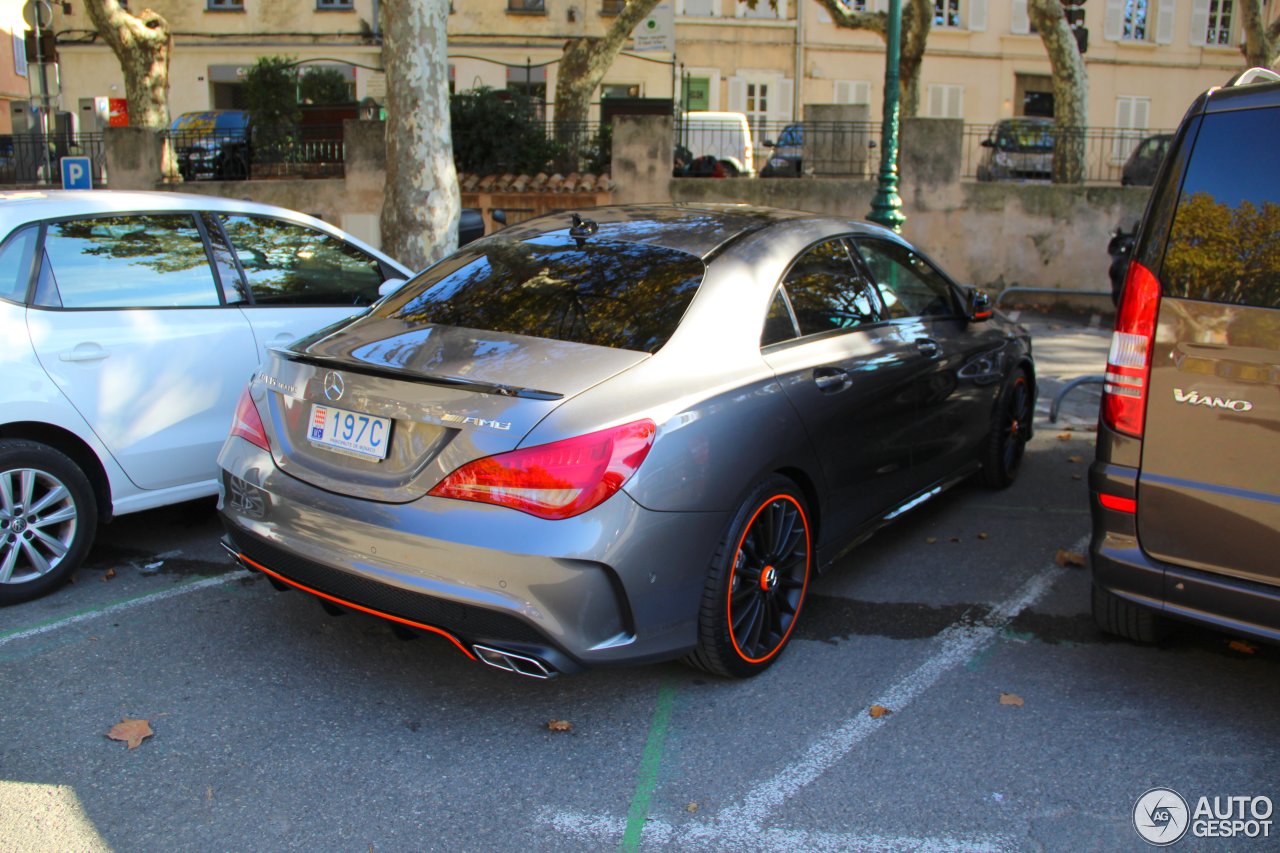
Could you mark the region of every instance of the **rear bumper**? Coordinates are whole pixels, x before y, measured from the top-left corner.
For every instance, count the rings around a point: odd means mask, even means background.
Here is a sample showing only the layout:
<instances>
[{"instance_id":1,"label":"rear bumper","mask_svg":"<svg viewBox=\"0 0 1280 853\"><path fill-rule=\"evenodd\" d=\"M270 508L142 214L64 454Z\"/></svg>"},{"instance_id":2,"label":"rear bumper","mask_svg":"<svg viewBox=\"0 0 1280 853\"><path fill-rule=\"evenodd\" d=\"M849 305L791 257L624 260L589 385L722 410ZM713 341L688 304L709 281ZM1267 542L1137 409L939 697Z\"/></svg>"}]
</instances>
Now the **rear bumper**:
<instances>
[{"instance_id":1,"label":"rear bumper","mask_svg":"<svg viewBox=\"0 0 1280 853\"><path fill-rule=\"evenodd\" d=\"M1135 515L1102 507L1098 498L1099 490L1124 497L1136 496L1136 473L1134 469L1098 462L1090 473L1092 524L1090 559L1093 580L1096 585L1121 598L1152 609L1165 616L1280 644L1280 587L1190 568L1157 560L1144 552L1138 539Z\"/></svg>"},{"instance_id":2,"label":"rear bumper","mask_svg":"<svg viewBox=\"0 0 1280 853\"><path fill-rule=\"evenodd\" d=\"M535 658L558 672L573 672L592 666L672 659L690 650L696 642L697 612L710 558L728 517L720 513L664 513L645 510L623 491L586 514L563 521L548 521L505 508L431 497L402 504L381 503L329 493L278 471L270 456L242 439L230 439L221 453L220 509L227 532L226 545L242 565L325 600L444 636L469 657L485 657L474 649L478 645Z\"/></svg>"}]
</instances>

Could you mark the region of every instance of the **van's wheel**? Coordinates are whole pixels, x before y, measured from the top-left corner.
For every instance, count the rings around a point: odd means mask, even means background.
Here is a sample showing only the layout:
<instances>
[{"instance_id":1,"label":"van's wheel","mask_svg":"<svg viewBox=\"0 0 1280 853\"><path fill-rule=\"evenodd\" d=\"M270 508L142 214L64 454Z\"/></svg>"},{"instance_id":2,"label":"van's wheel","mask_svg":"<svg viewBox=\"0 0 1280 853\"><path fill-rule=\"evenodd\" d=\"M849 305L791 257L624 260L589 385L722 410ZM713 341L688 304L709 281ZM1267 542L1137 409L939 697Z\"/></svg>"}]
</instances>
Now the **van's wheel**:
<instances>
[{"instance_id":1,"label":"van's wheel","mask_svg":"<svg viewBox=\"0 0 1280 853\"><path fill-rule=\"evenodd\" d=\"M84 559L94 536L97 522L97 508L89 481L76 464L62 452L43 444L24 440L0 440L0 605L13 604L43 595L64 581Z\"/></svg>"},{"instance_id":2,"label":"van's wheel","mask_svg":"<svg viewBox=\"0 0 1280 853\"><path fill-rule=\"evenodd\" d=\"M700 609L697 648L684 660L706 671L726 677L752 677L768 668L787 644L804 603L813 557L811 524L803 496L792 481L774 474L755 487L737 510L712 559Z\"/></svg>"},{"instance_id":3,"label":"van's wheel","mask_svg":"<svg viewBox=\"0 0 1280 853\"><path fill-rule=\"evenodd\" d=\"M1027 442L1031 439L1034 413L1034 398L1030 379L1026 371L1019 367L1006 385L996 406L996 412L987 441L983 457L983 479L986 485L993 488L1006 488L1014 482L1021 465Z\"/></svg>"},{"instance_id":4,"label":"van's wheel","mask_svg":"<svg viewBox=\"0 0 1280 853\"><path fill-rule=\"evenodd\" d=\"M1134 603L1113 594L1095 583L1092 587L1092 613L1097 627L1103 632L1141 643L1154 643L1164 638L1170 630L1167 620L1151 609Z\"/></svg>"}]
</instances>

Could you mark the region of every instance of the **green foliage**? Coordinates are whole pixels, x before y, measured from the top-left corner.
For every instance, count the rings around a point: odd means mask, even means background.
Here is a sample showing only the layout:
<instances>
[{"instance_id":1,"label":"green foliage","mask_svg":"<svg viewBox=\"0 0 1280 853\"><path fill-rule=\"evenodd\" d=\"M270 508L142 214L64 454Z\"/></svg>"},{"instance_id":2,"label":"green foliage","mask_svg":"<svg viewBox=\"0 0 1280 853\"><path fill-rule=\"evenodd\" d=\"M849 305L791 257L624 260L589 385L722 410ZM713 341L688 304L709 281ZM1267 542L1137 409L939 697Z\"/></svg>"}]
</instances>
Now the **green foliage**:
<instances>
[{"instance_id":1,"label":"green foliage","mask_svg":"<svg viewBox=\"0 0 1280 853\"><path fill-rule=\"evenodd\" d=\"M352 103L354 99L346 77L341 71L331 67L313 66L304 70L300 78L298 92L301 103L321 105L342 104Z\"/></svg>"},{"instance_id":2,"label":"green foliage","mask_svg":"<svg viewBox=\"0 0 1280 853\"><path fill-rule=\"evenodd\" d=\"M269 161L288 160L297 135L296 128L300 118L297 99L298 73L293 58L280 56L265 56L260 58L246 71L244 84L246 105L251 118L255 157Z\"/></svg>"},{"instance_id":3,"label":"green foliage","mask_svg":"<svg viewBox=\"0 0 1280 853\"><path fill-rule=\"evenodd\" d=\"M246 72L244 82L246 106L256 127L272 127L297 124L300 116L297 97L298 87L298 74L293 58L280 56L265 56L259 58Z\"/></svg>"},{"instance_id":4,"label":"green foliage","mask_svg":"<svg viewBox=\"0 0 1280 853\"><path fill-rule=\"evenodd\" d=\"M1280 281L1275 273L1280 267L1280 205L1266 200L1260 207L1245 199L1236 207L1219 202L1209 193L1197 192L1179 203L1161 275L1170 289L1194 299L1271 306L1280 302Z\"/></svg>"},{"instance_id":5,"label":"green foliage","mask_svg":"<svg viewBox=\"0 0 1280 853\"><path fill-rule=\"evenodd\" d=\"M559 146L547 137L546 124L539 115L533 101L517 92L505 91L500 93L490 88L481 88L453 96L451 100L451 118L455 165L460 172L488 173L492 172L535 173L547 169L559 153Z\"/></svg>"}]
</instances>

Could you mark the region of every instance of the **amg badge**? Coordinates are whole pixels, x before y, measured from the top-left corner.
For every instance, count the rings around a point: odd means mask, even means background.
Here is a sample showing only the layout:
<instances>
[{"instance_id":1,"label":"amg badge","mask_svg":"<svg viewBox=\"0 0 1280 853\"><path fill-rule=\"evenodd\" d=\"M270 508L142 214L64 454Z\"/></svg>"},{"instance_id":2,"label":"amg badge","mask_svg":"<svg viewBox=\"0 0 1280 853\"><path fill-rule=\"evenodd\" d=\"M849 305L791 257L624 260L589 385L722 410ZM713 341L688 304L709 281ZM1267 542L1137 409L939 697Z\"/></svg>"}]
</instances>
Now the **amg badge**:
<instances>
[{"instance_id":1,"label":"amg badge","mask_svg":"<svg viewBox=\"0 0 1280 853\"><path fill-rule=\"evenodd\" d=\"M505 431L511 430L511 422L503 422L467 416L463 416L450 413L441 415L441 419L446 422L460 424L465 424Z\"/></svg>"},{"instance_id":2,"label":"amg badge","mask_svg":"<svg viewBox=\"0 0 1280 853\"><path fill-rule=\"evenodd\" d=\"M1241 413L1251 411L1254 406L1252 402L1241 400L1234 400L1220 397L1201 395L1197 390L1185 391L1175 387L1174 392L1175 401L1179 403L1225 409Z\"/></svg>"}]
</instances>

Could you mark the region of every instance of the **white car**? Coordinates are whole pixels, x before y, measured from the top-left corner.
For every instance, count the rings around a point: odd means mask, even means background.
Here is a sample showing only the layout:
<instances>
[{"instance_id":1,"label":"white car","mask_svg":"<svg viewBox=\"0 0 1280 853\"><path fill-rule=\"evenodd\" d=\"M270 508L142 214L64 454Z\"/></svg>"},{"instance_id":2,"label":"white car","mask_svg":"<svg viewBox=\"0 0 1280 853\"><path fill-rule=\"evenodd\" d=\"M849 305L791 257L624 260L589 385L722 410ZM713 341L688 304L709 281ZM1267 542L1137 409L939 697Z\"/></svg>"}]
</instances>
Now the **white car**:
<instances>
[{"instance_id":1,"label":"white car","mask_svg":"<svg viewBox=\"0 0 1280 853\"><path fill-rule=\"evenodd\" d=\"M411 274L405 267L350 235L313 217L267 205L174 192L0 192L0 469L0 606L41 595L63 581L85 557L100 520L217 493L216 456L228 433L239 396L267 349L359 312Z\"/></svg>"}]
</instances>

